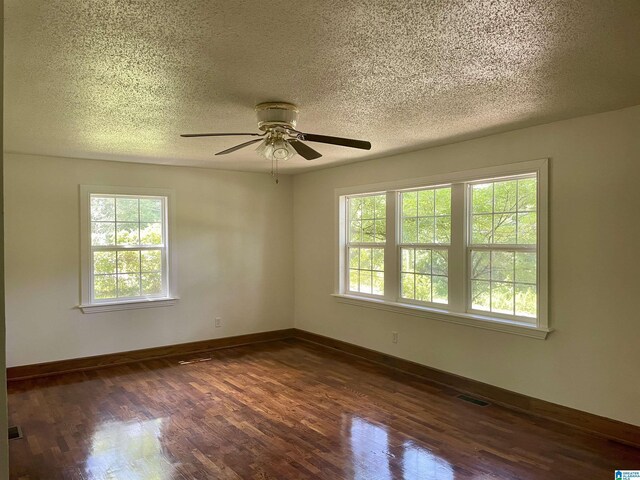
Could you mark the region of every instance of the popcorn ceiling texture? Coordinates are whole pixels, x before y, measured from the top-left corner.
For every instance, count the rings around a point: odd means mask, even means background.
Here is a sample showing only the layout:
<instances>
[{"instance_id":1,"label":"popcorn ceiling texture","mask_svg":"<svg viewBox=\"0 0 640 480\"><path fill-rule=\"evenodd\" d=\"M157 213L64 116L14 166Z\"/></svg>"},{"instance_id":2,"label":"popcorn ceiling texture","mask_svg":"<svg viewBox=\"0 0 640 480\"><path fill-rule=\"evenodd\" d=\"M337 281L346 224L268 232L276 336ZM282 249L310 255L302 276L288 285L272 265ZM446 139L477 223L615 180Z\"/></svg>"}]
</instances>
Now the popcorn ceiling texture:
<instances>
[{"instance_id":1,"label":"popcorn ceiling texture","mask_svg":"<svg viewBox=\"0 0 640 480\"><path fill-rule=\"evenodd\" d=\"M181 0L5 0L5 149L10 152L259 171L268 171L270 166L250 148L226 156L214 157L215 152L245 141L245 137L182 139L179 133L215 131L257 131L253 105L265 101L289 101L300 105L299 127L302 131L370 140L374 146L370 152L319 144L310 144L325 156L309 163L298 156L281 165L281 171L291 172L372 158L531 125L640 104L640 0L522 0L396 1L332 0L296 2L247 0L227 1Z\"/></svg>"}]
</instances>

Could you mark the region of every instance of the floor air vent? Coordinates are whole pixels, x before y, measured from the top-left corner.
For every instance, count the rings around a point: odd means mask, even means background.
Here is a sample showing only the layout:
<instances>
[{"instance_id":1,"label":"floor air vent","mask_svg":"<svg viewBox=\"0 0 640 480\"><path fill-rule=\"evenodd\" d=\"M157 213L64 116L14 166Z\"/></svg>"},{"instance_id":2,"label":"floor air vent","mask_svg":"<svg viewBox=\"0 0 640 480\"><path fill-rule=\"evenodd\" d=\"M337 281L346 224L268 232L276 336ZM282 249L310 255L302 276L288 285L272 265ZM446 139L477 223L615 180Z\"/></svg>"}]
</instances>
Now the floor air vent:
<instances>
[{"instance_id":1,"label":"floor air vent","mask_svg":"<svg viewBox=\"0 0 640 480\"><path fill-rule=\"evenodd\" d=\"M19 426L13 426L8 428L8 438L9 440L22 438L22 432Z\"/></svg>"},{"instance_id":2,"label":"floor air vent","mask_svg":"<svg viewBox=\"0 0 640 480\"><path fill-rule=\"evenodd\" d=\"M480 399L472 397L467 395L462 394L457 396L457 398L475 405L484 407L490 405L490 403Z\"/></svg>"}]
</instances>

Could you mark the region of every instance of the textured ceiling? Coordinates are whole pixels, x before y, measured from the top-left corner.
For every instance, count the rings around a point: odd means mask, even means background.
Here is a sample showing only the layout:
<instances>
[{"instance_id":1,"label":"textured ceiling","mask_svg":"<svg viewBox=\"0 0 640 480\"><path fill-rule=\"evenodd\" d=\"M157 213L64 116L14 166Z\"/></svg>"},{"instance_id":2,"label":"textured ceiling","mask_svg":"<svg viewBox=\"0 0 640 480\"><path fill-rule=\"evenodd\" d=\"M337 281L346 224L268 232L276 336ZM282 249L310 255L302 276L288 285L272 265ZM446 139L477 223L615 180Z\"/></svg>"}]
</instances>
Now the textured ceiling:
<instances>
[{"instance_id":1,"label":"textured ceiling","mask_svg":"<svg viewBox=\"0 0 640 480\"><path fill-rule=\"evenodd\" d=\"M300 108L299 130L369 140L374 144L370 152L312 143L325 156L309 163L298 156L280 167L289 172L371 158L564 118L640 104L640 0L510 0L409 1L321 0L295 2L252 0L220 1L188 0L5 0L5 149L12 152L262 171L271 167L250 148L223 157L212 154L249 138L179 138L180 133L210 131L255 131L254 104L277 100L297 103Z\"/></svg>"}]
</instances>

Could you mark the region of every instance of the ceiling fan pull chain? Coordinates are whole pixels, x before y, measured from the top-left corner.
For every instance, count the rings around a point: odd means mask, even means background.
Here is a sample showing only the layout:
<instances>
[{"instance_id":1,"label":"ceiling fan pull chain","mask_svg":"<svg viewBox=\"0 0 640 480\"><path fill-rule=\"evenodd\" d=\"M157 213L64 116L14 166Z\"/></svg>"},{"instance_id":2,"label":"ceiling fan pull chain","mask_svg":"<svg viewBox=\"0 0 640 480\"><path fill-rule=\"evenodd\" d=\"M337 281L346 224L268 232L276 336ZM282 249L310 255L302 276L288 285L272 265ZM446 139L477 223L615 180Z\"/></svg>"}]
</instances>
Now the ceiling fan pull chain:
<instances>
[{"instance_id":1,"label":"ceiling fan pull chain","mask_svg":"<svg viewBox=\"0 0 640 480\"><path fill-rule=\"evenodd\" d=\"M277 184L279 183L278 174L278 159L276 158L272 158L271 161L272 164L271 169L270 175L275 179L275 183Z\"/></svg>"}]
</instances>

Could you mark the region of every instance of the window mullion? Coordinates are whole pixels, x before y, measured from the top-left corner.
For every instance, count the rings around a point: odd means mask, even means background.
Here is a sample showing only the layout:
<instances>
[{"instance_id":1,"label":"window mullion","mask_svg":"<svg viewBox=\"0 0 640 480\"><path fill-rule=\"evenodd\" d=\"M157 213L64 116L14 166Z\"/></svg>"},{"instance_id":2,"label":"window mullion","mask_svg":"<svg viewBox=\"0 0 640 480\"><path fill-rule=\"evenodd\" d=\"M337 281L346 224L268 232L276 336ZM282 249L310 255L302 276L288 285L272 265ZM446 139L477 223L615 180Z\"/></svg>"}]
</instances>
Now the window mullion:
<instances>
[{"instance_id":1,"label":"window mullion","mask_svg":"<svg viewBox=\"0 0 640 480\"><path fill-rule=\"evenodd\" d=\"M467 288L466 269L466 239L467 235L466 228L466 199L465 192L466 188L465 184L460 183L451 185L451 242L448 255L449 261L449 310L456 312L462 312L466 311L466 292Z\"/></svg>"},{"instance_id":2,"label":"window mullion","mask_svg":"<svg viewBox=\"0 0 640 480\"><path fill-rule=\"evenodd\" d=\"M384 291L384 298L389 301L396 301L399 297L399 249L397 248L399 227L396 222L399 222L397 211L397 192L389 190L386 194L386 242L384 246L384 282L385 286Z\"/></svg>"}]
</instances>

